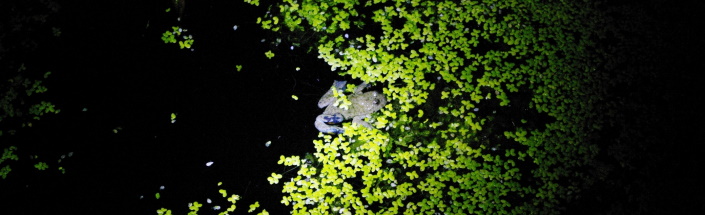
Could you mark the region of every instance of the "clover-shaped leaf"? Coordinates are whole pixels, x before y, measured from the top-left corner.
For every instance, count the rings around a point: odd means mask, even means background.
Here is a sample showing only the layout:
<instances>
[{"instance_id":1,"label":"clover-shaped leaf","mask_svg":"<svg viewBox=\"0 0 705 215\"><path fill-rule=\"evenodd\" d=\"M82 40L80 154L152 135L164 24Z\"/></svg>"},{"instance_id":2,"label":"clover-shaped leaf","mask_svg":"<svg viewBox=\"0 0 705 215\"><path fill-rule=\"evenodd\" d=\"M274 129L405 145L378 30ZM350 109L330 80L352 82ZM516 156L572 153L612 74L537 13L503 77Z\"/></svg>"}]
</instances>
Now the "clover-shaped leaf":
<instances>
[{"instance_id":1,"label":"clover-shaped leaf","mask_svg":"<svg viewBox=\"0 0 705 215\"><path fill-rule=\"evenodd\" d=\"M248 213L252 213L254 211L260 206L258 201L254 202L256 203L251 204L249 208Z\"/></svg>"},{"instance_id":2,"label":"clover-shaped leaf","mask_svg":"<svg viewBox=\"0 0 705 215\"><path fill-rule=\"evenodd\" d=\"M266 52L265 51L265 56L269 59L273 58L275 55L271 50Z\"/></svg>"}]
</instances>

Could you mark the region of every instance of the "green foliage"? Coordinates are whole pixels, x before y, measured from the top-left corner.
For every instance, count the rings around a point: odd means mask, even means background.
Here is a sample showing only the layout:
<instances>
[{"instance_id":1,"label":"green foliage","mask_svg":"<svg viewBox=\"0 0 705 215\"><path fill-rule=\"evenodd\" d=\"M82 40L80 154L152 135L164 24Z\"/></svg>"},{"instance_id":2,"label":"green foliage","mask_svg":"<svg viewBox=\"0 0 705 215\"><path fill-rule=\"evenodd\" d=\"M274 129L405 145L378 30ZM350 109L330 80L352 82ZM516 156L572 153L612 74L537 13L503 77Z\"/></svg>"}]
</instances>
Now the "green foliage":
<instances>
[{"instance_id":1,"label":"green foliage","mask_svg":"<svg viewBox=\"0 0 705 215\"><path fill-rule=\"evenodd\" d=\"M43 94L49 91L45 84L51 73L45 65L30 63L39 51L48 51L43 49L43 44L55 43L57 38L61 35L61 28L55 25L52 18L60 8L59 4L51 0L44 1L0 1L0 8L0 50L0 136L7 134L13 135L21 128L31 127L47 113L56 114L60 112L53 103L43 100ZM16 154L17 146L7 145L8 141L0 140L0 146L3 150L3 154L0 160L0 177L5 179L12 169L7 161L18 160L20 156ZM42 170L46 168L46 163L40 162L35 167ZM32 168L28 164L26 168Z\"/></svg>"},{"instance_id":2,"label":"green foliage","mask_svg":"<svg viewBox=\"0 0 705 215\"><path fill-rule=\"evenodd\" d=\"M257 6L259 6L259 0L244 0L245 3L247 3Z\"/></svg>"},{"instance_id":3,"label":"green foliage","mask_svg":"<svg viewBox=\"0 0 705 215\"><path fill-rule=\"evenodd\" d=\"M188 215L197 215L200 208L203 205L196 201L195 202L189 203L188 208L189 206L190 213L189 211Z\"/></svg>"},{"instance_id":4,"label":"green foliage","mask_svg":"<svg viewBox=\"0 0 705 215\"><path fill-rule=\"evenodd\" d=\"M35 167L35 168L39 170L44 170L48 168L49 166L44 162L39 162L33 166Z\"/></svg>"},{"instance_id":5,"label":"green foliage","mask_svg":"<svg viewBox=\"0 0 705 215\"><path fill-rule=\"evenodd\" d=\"M0 177L2 177L2 179L5 179L11 170L12 170L9 165L4 165L4 167L3 165L1 169L0 167Z\"/></svg>"},{"instance_id":6,"label":"green foliage","mask_svg":"<svg viewBox=\"0 0 705 215\"><path fill-rule=\"evenodd\" d=\"M10 165L8 164L3 165L4 162L8 160L17 160L20 158L13 152L18 149L14 146L10 146L7 148L3 149L3 153L1 158L0 156L0 166L3 168L0 168L0 177L2 177L2 179L5 179L11 170Z\"/></svg>"},{"instance_id":7,"label":"green foliage","mask_svg":"<svg viewBox=\"0 0 705 215\"><path fill-rule=\"evenodd\" d=\"M157 210L157 214L160 215L172 215L172 214L171 210L164 208L160 208L162 209Z\"/></svg>"},{"instance_id":8,"label":"green foliage","mask_svg":"<svg viewBox=\"0 0 705 215\"><path fill-rule=\"evenodd\" d=\"M3 17L0 21L0 65L0 121L0 136L7 131L13 135L18 127L31 127L33 121L39 120L39 115L50 112L55 113L59 112L51 103L41 100L39 95L48 91L43 82L52 74L41 65L28 65L24 62L31 62L30 56L34 56L35 52L41 49L42 44L53 43L61 33L60 29L52 23L51 18L60 8L56 2L48 0L40 2L27 2L3 1L0 5L0 13Z\"/></svg>"},{"instance_id":9,"label":"green foliage","mask_svg":"<svg viewBox=\"0 0 705 215\"><path fill-rule=\"evenodd\" d=\"M57 114L61 111L54 106L51 102L43 101L33 101L29 100L37 95L46 92L48 89L42 84L42 80L33 80L24 76L27 69L23 63L17 69L17 73L4 84L0 90L5 90L0 99L0 107L2 111L0 114L0 124L4 121L12 120L4 123L14 124L15 123L21 124L21 127L32 127L32 122L40 120L42 115L49 113ZM52 73L47 71L42 77L45 79ZM13 129L9 129L11 134L16 131ZM3 125L11 128L14 125ZM4 133L0 130L0 136Z\"/></svg>"},{"instance_id":10,"label":"green foliage","mask_svg":"<svg viewBox=\"0 0 705 215\"><path fill-rule=\"evenodd\" d=\"M348 98L346 93L338 90L333 87L333 95L336 99L333 105L340 108L344 110L348 110L348 109L352 104L352 103ZM351 93L354 88L355 90L355 85L348 85L346 88L346 92Z\"/></svg>"},{"instance_id":11,"label":"green foliage","mask_svg":"<svg viewBox=\"0 0 705 215\"><path fill-rule=\"evenodd\" d=\"M29 110L29 113L33 115L33 119L35 120L39 120L41 118L38 116L42 116L46 113L58 113L59 111L52 103L44 101L42 101L38 104L32 105Z\"/></svg>"},{"instance_id":12,"label":"green foliage","mask_svg":"<svg viewBox=\"0 0 705 215\"><path fill-rule=\"evenodd\" d=\"M45 93L48 89L42 84L42 80L47 78L52 72L45 72L42 77L44 79L34 80L28 77L28 69L23 63L17 68L17 72L2 85L0 85L0 92L2 92L0 99L0 137L5 133L3 130L7 130L10 135L15 134L17 127L32 127L34 122L38 121L46 114L58 114L60 111L53 103L36 99L40 94ZM16 160L19 158L13 153L17 148L14 146L2 146L5 147L2 159L0 159L0 176L4 179L11 170L9 164L1 164L6 160ZM41 165L38 167L35 165L38 169L45 166Z\"/></svg>"},{"instance_id":13,"label":"green foliage","mask_svg":"<svg viewBox=\"0 0 705 215\"><path fill-rule=\"evenodd\" d=\"M68 155L61 155L56 164L58 166L56 170L62 174L65 174L66 170L63 166L60 166L61 162L65 160L72 156L73 152L69 152ZM41 161L36 161L35 165L33 167L39 171L43 171L49 169L49 164L48 166L47 162ZM39 155L32 155L28 157L32 160L39 160Z\"/></svg>"},{"instance_id":14,"label":"green foliage","mask_svg":"<svg viewBox=\"0 0 705 215\"><path fill-rule=\"evenodd\" d=\"M268 180L270 184L278 184L280 178L281 180L282 176L282 175L274 173L272 173L272 176L268 177L267 180Z\"/></svg>"},{"instance_id":15,"label":"green foliage","mask_svg":"<svg viewBox=\"0 0 705 215\"><path fill-rule=\"evenodd\" d=\"M607 101L607 89L625 80L609 77L610 68L601 67L612 58L610 50L599 44L613 28L597 8L599 3L584 1L423 1L415 0L403 1L383 0L367 1L345 0L315 1L283 0L273 6L267 15L256 20L264 29L293 34L303 31L317 32L320 36L317 42L318 56L341 75L382 86L391 103L373 116L377 130L362 128L355 124L344 123L345 133L337 136L321 135L314 142L316 151L311 158L302 159L298 156L281 157L279 164L296 167L299 171L283 184L283 204L291 206L293 214L435 214L556 214L565 202L573 201L601 177L588 172L600 150L594 137L607 125L614 122L616 102ZM270 183L277 183L282 176L273 172ZM340 104L345 105L344 93L336 93Z\"/></svg>"},{"instance_id":16,"label":"green foliage","mask_svg":"<svg viewBox=\"0 0 705 215\"><path fill-rule=\"evenodd\" d=\"M170 32L169 30L168 30L164 32L161 39L166 43L178 43L181 50L182 49L190 49L192 46L194 42L193 36L189 34L189 35L184 34L189 30L177 26L173 26Z\"/></svg>"},{"instance_id":17,"label":"green foliage","mask_svg":"<svg viewBox=\"0 0 705 215\"><path fill-rule=\"evenodd\" d=\"M252 213L254 211L260 206L259 203L260 202L256 202L252 204L251 204L249 208L248 213Z\"/></svg>"},{"instance_id":18,"label":"green foliage","mask_svg":"<svg viewBox=\"0 0 705 215\"><path fill-rule=\"evenodd\" d=\"M273 58L275 55L271 50L269 52L268 50L265 54L265 56L269 59Z\"/></svg>"}]
</instances>

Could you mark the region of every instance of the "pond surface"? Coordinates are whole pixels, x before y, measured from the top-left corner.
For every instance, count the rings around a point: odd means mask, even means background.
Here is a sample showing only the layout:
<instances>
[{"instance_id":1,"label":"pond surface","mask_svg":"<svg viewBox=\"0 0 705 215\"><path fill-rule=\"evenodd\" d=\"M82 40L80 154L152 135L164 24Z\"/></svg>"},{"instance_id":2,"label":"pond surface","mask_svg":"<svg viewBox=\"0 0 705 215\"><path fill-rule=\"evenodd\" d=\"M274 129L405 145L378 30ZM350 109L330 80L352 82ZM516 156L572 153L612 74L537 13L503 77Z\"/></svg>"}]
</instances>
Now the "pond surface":
<instances>
[{"instance_id":1,"label":"pond surface","mask_svg":"<svg viewBox=\"0 0 705 215\"><path fill-rule=\"evenodd\" d=\"M2 185L3 198L10 198L8 214L155 214L157 209L166 207L184 215L189 202L198 201L210 210L217 205L223 208L230 206L217 190L225 189L242 197L237 210L244 213L250 203L257 201L270 212L282 211L280 186L270 186L266 179L272 172L288 171L276 163L281 155L302 154L313 150L312 140L319 133L313 126L314 118L322 111L315 106L318 99L327 89L336 77L322 61L284 44L274 46L275 36L260 30L254 22L262 10L236 1L189 2L181 22L164 10L170 5L139 1L123 2L63 4L56 21L63 31L59 43L45 45L46 59L42 60L54 70L46 83L49 90L46 94L61 110L61 114L45 117L30 129L20 129L17 135L3 138L20 148L18 154L36 153L37 159L22 158ZM193 51L179 48L177 44L164 44L160 38L172 25L187 28L194 37ZM42 172L18 166L30 166L39 161L47 162L49 169ZM271 60L266 59L264 52L274 50L278 55ZM65 175L58 171L57 166L64 167Z\"/></svg>"}]
</instances>

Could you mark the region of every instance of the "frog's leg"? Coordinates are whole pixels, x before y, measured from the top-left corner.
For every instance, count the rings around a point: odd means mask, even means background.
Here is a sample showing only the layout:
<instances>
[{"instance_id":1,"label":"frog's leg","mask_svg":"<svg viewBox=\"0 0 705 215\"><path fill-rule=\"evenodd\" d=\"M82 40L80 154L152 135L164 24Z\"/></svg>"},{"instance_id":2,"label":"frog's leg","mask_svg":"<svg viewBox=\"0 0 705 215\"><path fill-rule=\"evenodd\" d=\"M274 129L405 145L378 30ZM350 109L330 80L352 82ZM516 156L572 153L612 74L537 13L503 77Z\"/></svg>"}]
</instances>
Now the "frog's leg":
<instances>
[{"instance_id":1,"label":"frog's leg","mask_svg":"<svg viewBox=\"0 0 705 215\"><path fill-rule=\"evenodd\" d=\"M363 126L371 129L375 129L374 128L371 124L366 121L364 121L365 118L370 116L364 115L360 116L357 116L353 117L353 121L352 122Z\"/></svg>"},{"instance_id":2,"label":"frog's leg","mask_svg":"<svg viewBox=\"0 0 705 215\"><path fill-rule=\"evenodd\" d=\"M329 125L338 124L342 123L344 120L345 119L343 115L339 113L335 113L333 114L323 114L319 115L316 119L316 121L319 121Z\"/></svg>"},{"instance_id":3,"label":"frog's leg","mask_svg":"<svg viewBox=\"0 0 705 215\"><path fill-rule=\"evenodd\" d=\"M339 91L339 92L343 92L346 88L346 81L338 81L336 80L331 87L320 99L318 103L319 108L323 108L331 104L336 101L336 99L333 95L333 89L335 89Z\"/></svg>"},{"instance_id":4,"label":"frog's leg","mask_svg":"<svg viewBox=\"0 0 705 215\"><path fill-rule=\"evenodd\" d=\"M324 133L329 133L340 134L344 132L343 128L335 125L336 124L342 123L344 119L343 115L339 113L334 114L330 115L325 114L319 115L316 119L315 123L315 127L320 131Z\"/></svg>"}]
</instances>

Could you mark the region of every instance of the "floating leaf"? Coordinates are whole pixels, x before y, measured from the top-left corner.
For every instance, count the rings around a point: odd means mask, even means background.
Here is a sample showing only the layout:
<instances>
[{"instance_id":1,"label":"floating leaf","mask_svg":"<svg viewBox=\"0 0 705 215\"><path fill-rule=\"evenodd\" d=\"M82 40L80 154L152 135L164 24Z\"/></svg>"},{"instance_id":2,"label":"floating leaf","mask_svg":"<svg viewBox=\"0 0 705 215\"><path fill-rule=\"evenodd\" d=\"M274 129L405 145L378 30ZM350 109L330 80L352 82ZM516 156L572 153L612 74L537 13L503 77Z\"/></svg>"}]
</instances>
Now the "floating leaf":
<instances>
[{"instance_id":1,"label":"floating leaf","mask_svg":"<svg viewBox=\"0 0 705 215\"><path fill-rule=\"evenodd\" d=\"M192 203L189 203L189 209L192 211L198 211L199 209L199 208L203 205L196 201Z\"/></svg>"},{"instance_id":2,"label":"floating leaf","mask_svg":"<svg viewBox=\"0 0 705 215\"><path fill-rule=\"evenodd\" d=\"M171 210L169 210L165 208L160 208L162 209L157 210L157 214L160 215L172 215Z\"/></svg>"},{"instance_id":3,"label":"floating leaf","mask_svg":"<svg viewBox=\"0 0 705 215\"><path fill-rule=\"evenodd\" d=\"M260 206L258 201L254 202L256 203L251 204L249 209L248 212L250 213L257 209Z\"/></svg>"},{"instance_id":4,"label":"floating leaf","mask_svg":"<svg viewBox=\"0 0 705 215\"><path fill-rule=\"evenodd\" d=\"M228 201L234 204L236 203L236 201L240 199L240 196L238 195L232 195L231 197L227 199Z\"/></svg>"},{"instance_id":5,"label":"floating leaf","mask_svg":"<svg viewBox=\"0 0 705 215\"><path fill-rule=\"evenodd\" d=\"M274 173L272 173L272 175L266 179L268 180L270 184L277 184L282 177L282 175Z\"/></svg>"},{"instance_id":6,"label":"floating leaf","mask_svg":"<svg viewBox=\"0 0 705 215\"><path fill-rule=\"evenodd\" d=\"M271 50L269 52L268 50L265 54L265 56L269 59L273 58L275 55Z\"/></svg>"},{"instance_id":7,"label":"floating leaf","mask_svg":"<svg viewBox=\"0 0 705 215\"><path fill-rule=\"evenodd\" d=\"M44 170L48 168L49 166L44 162L40 162L36 164L35 163L34 167L39 170Z\"/></svg>"}]
</instances>

